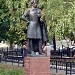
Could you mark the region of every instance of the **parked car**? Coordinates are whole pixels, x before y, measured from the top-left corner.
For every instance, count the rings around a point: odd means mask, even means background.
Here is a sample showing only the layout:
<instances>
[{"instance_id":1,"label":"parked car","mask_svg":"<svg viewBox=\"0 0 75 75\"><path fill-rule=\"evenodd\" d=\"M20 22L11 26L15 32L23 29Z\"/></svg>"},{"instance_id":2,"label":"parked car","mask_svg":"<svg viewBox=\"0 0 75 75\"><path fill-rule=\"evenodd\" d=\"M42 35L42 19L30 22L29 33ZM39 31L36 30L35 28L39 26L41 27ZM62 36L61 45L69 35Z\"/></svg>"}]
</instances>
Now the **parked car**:
<instances>
[{"instance_id":1,"label":"parked car","mask_svg":"<svg viewBox=\"0 0 75 75\"><path fill-rule=\"evenodd\" d=\"M69 49L70 47L70 51L72 58L75 54L75 46L70 46Z\"/></svg>"},{"instance_id":2,"label":"parked car","mask_svg":"<svg viewBox=\"0 0 75 75\"><path fill-rule=\"evenodd\" d=\"M53 45L49 45L51 46L51 52L50 50L52 56L53 55L58 55L59 56L61 51L60 48L61 47L56 46L56 50L55 51Z\"/></svg>"}]
</instances>

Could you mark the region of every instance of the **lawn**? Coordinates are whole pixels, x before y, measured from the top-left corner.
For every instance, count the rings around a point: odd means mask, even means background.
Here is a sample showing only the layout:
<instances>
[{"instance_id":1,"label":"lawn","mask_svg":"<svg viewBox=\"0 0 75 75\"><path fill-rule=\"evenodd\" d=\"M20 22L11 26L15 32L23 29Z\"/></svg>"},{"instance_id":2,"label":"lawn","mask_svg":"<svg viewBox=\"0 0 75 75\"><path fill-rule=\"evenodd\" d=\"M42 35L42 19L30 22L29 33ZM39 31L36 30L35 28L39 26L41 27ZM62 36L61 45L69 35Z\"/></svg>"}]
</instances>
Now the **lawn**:
<instances>
[{"instance_id":1,"label":"lawn","mask_svg":"<svg viewBox=\"0 0 75 75\"><path fill-rule=\"evenodd\" d=\"M0 75L24 75L24 71L23 67L12 66L10 65L0 64Z\"/></svg>"},{"instance_id":2,"label":"lawn","mask_svg":"<svg viewBox=\"0 0 75 75\"><path fill-rule=\"evenodd\" d=\"M24 75L24 68L23 67L13 66L12 65L5 65L5 64L2 64L0 63L0 75ZM53 74L52 72L50 75L60 75L60 74ZM61 75L62 75L62 74Z\"/></svg>"}]
</instances>

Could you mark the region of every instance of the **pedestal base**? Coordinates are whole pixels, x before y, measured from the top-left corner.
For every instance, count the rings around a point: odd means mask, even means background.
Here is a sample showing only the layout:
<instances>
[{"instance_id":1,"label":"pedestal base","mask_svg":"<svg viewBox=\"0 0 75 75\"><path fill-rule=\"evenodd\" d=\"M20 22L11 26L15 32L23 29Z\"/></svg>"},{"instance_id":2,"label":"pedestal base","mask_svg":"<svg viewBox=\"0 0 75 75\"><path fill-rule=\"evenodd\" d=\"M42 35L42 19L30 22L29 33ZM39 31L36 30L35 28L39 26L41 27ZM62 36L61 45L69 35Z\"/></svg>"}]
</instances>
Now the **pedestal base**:
<instances>
[{"instance_id":1,"label":"pedestal base","mask_svg":"<svg viewBox=\"0 0 75 75\"><path fill-rule=\"evenodd\" d=\"M24 65L25 75L50 75L50 58L48 57L25 57L24 61Z\"/></svg>"}]
</instances>

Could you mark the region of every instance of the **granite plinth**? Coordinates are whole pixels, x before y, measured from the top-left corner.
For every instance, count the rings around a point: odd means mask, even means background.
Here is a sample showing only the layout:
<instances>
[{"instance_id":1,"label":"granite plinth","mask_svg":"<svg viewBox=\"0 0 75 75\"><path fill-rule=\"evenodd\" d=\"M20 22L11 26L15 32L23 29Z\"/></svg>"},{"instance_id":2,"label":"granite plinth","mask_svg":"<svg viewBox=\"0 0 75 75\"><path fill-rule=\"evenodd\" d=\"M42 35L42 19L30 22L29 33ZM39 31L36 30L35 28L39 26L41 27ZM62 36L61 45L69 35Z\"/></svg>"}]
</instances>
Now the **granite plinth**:
<instances>
[{"instance_id":1,"label":"granite plinth","mask_svg":"<svg viewBox=\"0 0 75 75\"><path fill-rule=\"evenodd\" d=\"M24 65L25 75L50 75L50 57L25 57L24 60Z\"/></svg>"}]
</instances>

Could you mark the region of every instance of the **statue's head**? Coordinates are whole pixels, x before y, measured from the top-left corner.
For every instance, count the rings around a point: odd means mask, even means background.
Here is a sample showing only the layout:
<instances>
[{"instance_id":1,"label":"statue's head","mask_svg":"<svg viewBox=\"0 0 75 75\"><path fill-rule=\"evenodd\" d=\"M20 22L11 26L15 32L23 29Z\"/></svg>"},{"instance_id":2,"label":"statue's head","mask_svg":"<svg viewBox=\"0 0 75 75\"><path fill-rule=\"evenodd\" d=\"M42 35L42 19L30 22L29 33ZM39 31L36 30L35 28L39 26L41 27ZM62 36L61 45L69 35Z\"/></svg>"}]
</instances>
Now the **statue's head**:
<instances>
[{"instance_id":1,"label":"statue's head","mask_svg":"<svg viewBox=\"0 0 75 75\"><path fill-rule=\"evenodd\" d=\"M31 4L32 4L34 8L36 8L38 3L38 0L31 0Z\"/></svg>"}]
</instances>

